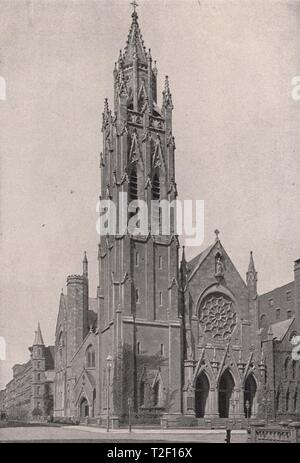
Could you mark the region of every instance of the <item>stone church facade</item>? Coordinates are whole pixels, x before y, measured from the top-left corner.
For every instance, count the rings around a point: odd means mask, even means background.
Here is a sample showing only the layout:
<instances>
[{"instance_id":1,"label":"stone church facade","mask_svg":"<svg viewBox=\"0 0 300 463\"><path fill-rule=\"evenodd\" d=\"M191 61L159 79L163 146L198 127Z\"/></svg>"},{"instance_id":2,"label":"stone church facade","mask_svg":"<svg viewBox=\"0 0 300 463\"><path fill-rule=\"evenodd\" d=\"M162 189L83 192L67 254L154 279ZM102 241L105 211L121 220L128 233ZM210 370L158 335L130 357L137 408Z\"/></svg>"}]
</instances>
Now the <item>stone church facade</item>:
<instances>
[{"instance_id":1,"label":"stone church facade","mask_svg":"<svg viewBox=\"0 0 300 463\"><path fill-rule=\"evenodd\" d=\"M89 297L87 256L83 261L83 274L68 276L66 294L61 293L55 338L55 372L54 415L60 417L95 418L101 423L109 419L113 427L127 421L130 406L135 421L141 423L174 422L178 424L207 424L230 418L244 423L247 417L296 418L300 413L299 384L300 377L299 364L292 359L292 338L299 333L300 291L300 261L295 262L295 280L287 286L285 301L277 288L275 296L257 295L257 274L251 252L245 282L220 242L218 230L211 246L187 263L184 250L179 264L179 242L176 233L174 215L170 214L170 234L151 233L135 236L127 233L101 235L98 254L99 282L96 298ZM177 196L175 169L175 141L172 129L173 104L169 81L166 76L160 107L157 95L157 68L150 51L146 51L139 26L137 14L135 10L125 48L120 54L113 73L114 97L112 110L105 99L102 128L103 136L103 153L101 157L101 199L110 199L120 208L120 193L127 194L128 201L143 200L147 203L150 215L159 217L159 209L153 210L155 201L166 200L171 203ZM281 317L276 318L266 300L280 298Z\"/></svg>"}]
</instances>

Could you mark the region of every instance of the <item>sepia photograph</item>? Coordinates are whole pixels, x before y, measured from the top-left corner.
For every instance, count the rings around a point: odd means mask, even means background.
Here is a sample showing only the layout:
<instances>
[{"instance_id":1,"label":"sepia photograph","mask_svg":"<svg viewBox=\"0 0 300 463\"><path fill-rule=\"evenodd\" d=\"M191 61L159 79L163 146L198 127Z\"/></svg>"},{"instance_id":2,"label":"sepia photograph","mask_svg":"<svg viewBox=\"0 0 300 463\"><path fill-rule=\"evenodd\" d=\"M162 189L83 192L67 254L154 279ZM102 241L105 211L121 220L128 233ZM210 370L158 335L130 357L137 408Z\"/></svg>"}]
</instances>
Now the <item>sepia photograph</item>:
<instances>
[{"instance_id":1,"label":"sepia photograph","mask_svg":"<svg viewBox=\"0 0 300 463\"><path fill-rule=\"evenodd\" d=\"M196 459L199 444L256 444L300 443L300 0L0 0L0 241L2 272L0 287L0 443L101 443L106 461L142 461Z\"/></svg>"}]
</instances>

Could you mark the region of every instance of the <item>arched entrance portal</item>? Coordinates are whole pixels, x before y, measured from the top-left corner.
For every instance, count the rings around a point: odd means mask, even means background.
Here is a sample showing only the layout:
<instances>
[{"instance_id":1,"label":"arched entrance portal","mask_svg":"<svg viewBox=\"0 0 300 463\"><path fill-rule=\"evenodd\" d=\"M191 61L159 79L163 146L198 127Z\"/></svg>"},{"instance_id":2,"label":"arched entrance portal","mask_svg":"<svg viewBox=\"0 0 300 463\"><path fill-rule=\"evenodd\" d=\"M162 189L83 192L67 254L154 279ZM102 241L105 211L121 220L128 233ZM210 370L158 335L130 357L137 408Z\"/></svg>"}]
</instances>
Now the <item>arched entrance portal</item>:
<instances>
[{"instance_id":1,"label":"arched entrance portal","mask_svg":"<svg viewBox=\"0 0 300 463\"><path fill-rule=\"evenodd\" d=\"M207 400L209 392L209 382L205 373L203 371L198 377L196 381L195 394L195 409L196 417L198 418L202 418L205 416L205 412Z\"/></svg>"},{"instance_id":2,"label":"arched entrance portal","mask_svg":"<svg viewBox=\"0 0 300 463\"><path fill-rule=\"evenodd\" d=\"M233 394L234 386L234 381L232 376L229 370L226 370L222 375L219 384L219 414L220 418L227 418L229 417L230 407L230 400Z\"/></svg>"},{"instance_id":3,"label":"arched entrance portal","mask_svg":"<svg viewBox=\"0 0 300 463\"><path fill-rule=\"evenodd\" d=\"M245 383L244 396L244 409L245 417L249 418L253 415L254 407L254 401L256 394L257 389L256 382L252 374L250 374L247 378ZM247 408L247 401L248 403L248 411Z\"/></svg>"},{"instance_id":4,"label":"arched entrance portal","mask_svg":"<svg viewBox=\"0 0 300 463\"><path fill-rule=\"evenodd\" d=\"M86 398L82 398L80 404L80 417L83 418L88 417L89 415L89 406Z\"/></svg>"}]
</instances>

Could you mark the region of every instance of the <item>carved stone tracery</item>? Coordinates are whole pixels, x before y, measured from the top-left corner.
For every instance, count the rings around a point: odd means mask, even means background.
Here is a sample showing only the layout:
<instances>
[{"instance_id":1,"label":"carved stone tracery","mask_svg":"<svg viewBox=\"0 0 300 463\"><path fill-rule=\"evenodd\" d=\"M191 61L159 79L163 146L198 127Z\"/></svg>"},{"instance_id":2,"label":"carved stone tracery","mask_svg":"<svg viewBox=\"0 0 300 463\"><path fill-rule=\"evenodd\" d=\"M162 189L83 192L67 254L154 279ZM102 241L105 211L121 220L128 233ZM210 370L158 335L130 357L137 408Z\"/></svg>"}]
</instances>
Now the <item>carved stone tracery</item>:
<instances>
[{"instance_id":1,"label":"carved stone tracery","mask_svg":"<svg viewBox=\"0 0 300 463\"><path fill-rule=\"evenodd\" d=\"M236 324L236 314L233 308L233 302L229 299L222 295L212 295L206 299L201 306L199 316L199 320L205 332L213 338L226 339L230 336Z\"/></svg>"}]
</instances>

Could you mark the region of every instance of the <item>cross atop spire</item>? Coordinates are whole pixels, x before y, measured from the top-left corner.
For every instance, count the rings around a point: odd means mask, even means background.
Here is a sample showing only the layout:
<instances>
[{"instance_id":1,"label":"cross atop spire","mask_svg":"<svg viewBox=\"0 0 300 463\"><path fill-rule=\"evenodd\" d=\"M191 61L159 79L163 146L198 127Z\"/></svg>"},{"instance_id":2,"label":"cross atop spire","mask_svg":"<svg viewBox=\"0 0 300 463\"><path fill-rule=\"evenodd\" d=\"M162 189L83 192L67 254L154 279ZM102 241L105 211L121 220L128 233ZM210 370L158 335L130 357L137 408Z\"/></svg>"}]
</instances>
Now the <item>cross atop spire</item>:
<instances>
[{"instance_id":1,"label":"cross atop spire","mask_svg":"<svg viewBox=\"0 0 300 463\"><path fill-rule=\"evenodd\" d=\"M136 12L136 8L139 6L137 2L134 0L133 1L131 4L133 7L133 14L138 14Z\"/></svg>"},{"instance_id":2,"label":"cross atop spire","mask_svg":"<svg viewBox=\"0 0 300 463\"><path fill-rule=\"evenodd\" d=\"M220 241L219 236L220 232L217 228L214 232L216 236L215 241L217 241L215 242Z\"/></svg>"},{"instance_id":3,"label":"cross atop spire","mask_svg":"<svg viewBox=\"0 0 300 463\"><path fill-rule=\"evenodd\" d=\"M136 10L138 5L135 0L130 4L133 6L132 21L125 48L123 58L122 65L128 65L132 64L134 58L147 65L147 53L139 26L138 21L138 16Z\"/></svg>"}]
</instances>

